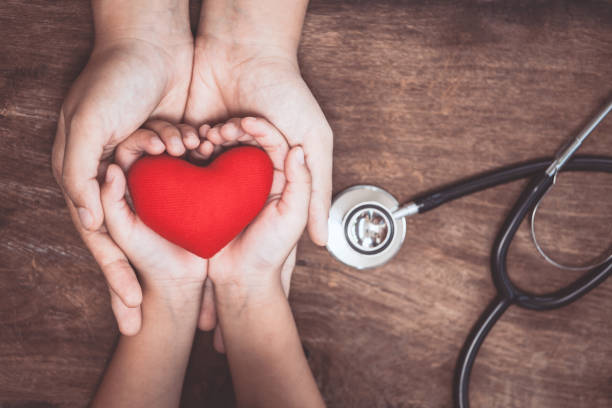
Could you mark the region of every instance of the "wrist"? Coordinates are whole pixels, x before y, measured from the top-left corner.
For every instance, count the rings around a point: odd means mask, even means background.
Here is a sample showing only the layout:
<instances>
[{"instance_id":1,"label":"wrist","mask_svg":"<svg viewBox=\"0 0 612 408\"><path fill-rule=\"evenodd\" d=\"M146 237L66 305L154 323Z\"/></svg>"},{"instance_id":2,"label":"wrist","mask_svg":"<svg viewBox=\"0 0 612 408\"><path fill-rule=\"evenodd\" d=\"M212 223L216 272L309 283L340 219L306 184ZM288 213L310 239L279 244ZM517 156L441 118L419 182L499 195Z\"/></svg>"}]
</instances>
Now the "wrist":
<instances>
[{"instance_id":1,"label":"wrist","mask_svg":"<svg viewBox=\"0 0 612 408\"><path fill-rule=\"evenodd\" d=\"M213 280L215 293L216 305L219 315L229 315L234 316L242 313L248 310L257 310L263 308L267 308L278 302L285 302L287 301L281 285L280 278L277 273L264 274L258 273L245 273L246 276L236 279L228 279L216 282ZM269 276L274 278L265 279L263 276Z\"/></svg>"},{"instance_id":2,"label":"wrist","mask_svg":"<svg viewBox=\"0 0 612 408\"><path fill-rule=\"evenodd\" d=\"M127 2L118 0L94 0L92 4L95 32L95 47L104 47L119 42L138 40L146 42L171 51L174 47L193 44L193 38L190 30L188 2L184 0L177 1L169 0L136 0Z\"/></svg>"},{"instance_id":3,"label":"wrist","mask_svg":"<svg viewBox=\"0 0 612 408\"><path fill-rule=\"evenodd\" d=\"M209 33L204 33L197 36L195 40L195 53L205 53L210 60L214 60L216 65L220 65L227 68L240 67L244 69L244 65L253 66L262 63L268 65L281 65L296 70L299 74L297 51L289 47L267 42L253 40L253 39L243 41L235 38L225 38Z\"/></svg>"},{"instance_id":4,"label":"wrist","mask_svg":"<svg viewBox=\"0 0 612 408\"><path fill-rule=\"evenodd\" d=\"M207 52L211 52L225 56L230 60L245 60L261 58L276 58L278 59L297 62L297 44L277 38L259 35L250 36L243 33L236 33L228 29L226 32L206 31L199 31L195 40L195 48L200 49L205 48Z\"/></svg>"},{"instance_id":5,"label":"wrist","mask_svg":"<svg viewBox=\"0 0 612 408\"><path fill-rule=\"evenodd\" d=\"M288 2L280 0L260 0L256 2L249 0L234 0L230 8L226 2L209 0L204 2L198 27L197 42L202 43L216 42L230 49L236 50L240 49L253 51L257 54L271 54L288 58L297 59L297 51L300 39L307 1L299 0Z\"/></svg>"},{"instance_id":6,"label":"wrist","mask_svg":"<svg viewBox=\"0 0 612 408\"><path fill-rule=\"evenodd\" d=\"M165 285L157 283L149 283L145 282L143 285L143 305L149 304L151 308L156 310L156 315L161 316L168 316L172 318L193 314L197 314L200 308L203 290L203 283L177 284L169 284Z\"/></svg>"}]
</instances>

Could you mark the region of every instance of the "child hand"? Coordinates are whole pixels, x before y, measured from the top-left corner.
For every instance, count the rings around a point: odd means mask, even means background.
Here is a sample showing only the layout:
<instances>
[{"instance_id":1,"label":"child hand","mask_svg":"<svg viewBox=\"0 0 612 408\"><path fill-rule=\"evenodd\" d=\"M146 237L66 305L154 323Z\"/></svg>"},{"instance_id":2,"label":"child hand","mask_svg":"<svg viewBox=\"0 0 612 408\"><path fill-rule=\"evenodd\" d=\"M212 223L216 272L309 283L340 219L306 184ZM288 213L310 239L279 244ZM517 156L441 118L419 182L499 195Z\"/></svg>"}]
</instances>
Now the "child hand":
<instances>
[{"instance_id":1,"label":"child hand","mask_svg":"<svg viewBox=\"0 0 612 408\"><path fill-rule=\"evenodd\" d=\"M180 124L176 125L162 120L150 120L116 147L114 161L127 173L132 164L144 154L155 155L161 154L165 152L172 156L178 157L184 155L188 150L193 156L198 149L207 152L207 147L203 149L196 129L189 125L185 124ZM200 131L205 131L209 126L202 126Z\"/></svg>"},{"instance_id":2,"label":"child hand","mask_svg":"<svg viewBox=\"0 0 612 408\"><path fill-rule=\"evenodd\" d=\"M207 269L207 261L166 240L145 225L129 206L126 200L126 180L124 172L145 152L151 154L160 154L165 151L174 156L185 154L186 150L198 147L200 143L196 130L187 125L175 126L163 121L152 121L145 124L149 129L141 129L135 132L117 147L115 154L117 164L110 164L106 173L106 180L101 190L101 197L107 227L112 238L123 251L139 273L145 292L153 292L169 300L186 299L187 295L199 301Z\"/></svg>"},{"instance_id":3,"label":"child hand","mask_svg":"<svg viewBox=\"0 0 612 408\"><path fill-rule=\"evenodd\" d=\"M272 186L268 203L248 227L209 261L209 278L213 283L217 309L226 305L236 306L248 302L264 302L271 297L284 296L283 289L288 293L288 282L294 265L296 244L306 226L311 186L310 174L304 162L303 150L300 146L290 150L285 139L276 128L264 119L245 118L232 120L225 124L204 131L200 130L200 136L205 136L207 140L201 144L209 143L215 147L211 151L240 142L260 145L269 155L275 168ZM220 334L218 330L215 336L215 348L220 351L224 350ZM211 297L205 292L205 301ZM283 288L282 281L286 283L287 288ZM201 328L204 312L201 316Z\"/></svg>"}]
</instances>

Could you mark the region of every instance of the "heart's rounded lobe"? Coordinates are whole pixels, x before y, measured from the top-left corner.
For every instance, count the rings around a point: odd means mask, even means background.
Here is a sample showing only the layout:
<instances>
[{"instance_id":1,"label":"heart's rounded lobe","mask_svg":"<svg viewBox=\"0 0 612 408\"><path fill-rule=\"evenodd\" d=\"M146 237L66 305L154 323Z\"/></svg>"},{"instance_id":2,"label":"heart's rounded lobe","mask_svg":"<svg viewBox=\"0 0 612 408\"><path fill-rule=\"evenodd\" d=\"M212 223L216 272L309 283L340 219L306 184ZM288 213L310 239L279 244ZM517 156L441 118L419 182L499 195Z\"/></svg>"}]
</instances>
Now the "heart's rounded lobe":
<instances>
[{"instance_id":1,"label":"heart's rounded lobe","mask_svg":"<svg viewBox=\"0 0 612 408\"><path fill-rule=\"evenodd\" d=\"M273 175L273 166L267 154L258 148L249 146L240 146L224 152L206 167L199 167L184 160L166 155L142 157L131 168L128 175L128 184L135 211L146 225L168 240L203 258L210 258L227 244L251 222L264 206L270 191Z\"/></svg>"}]
</instances>

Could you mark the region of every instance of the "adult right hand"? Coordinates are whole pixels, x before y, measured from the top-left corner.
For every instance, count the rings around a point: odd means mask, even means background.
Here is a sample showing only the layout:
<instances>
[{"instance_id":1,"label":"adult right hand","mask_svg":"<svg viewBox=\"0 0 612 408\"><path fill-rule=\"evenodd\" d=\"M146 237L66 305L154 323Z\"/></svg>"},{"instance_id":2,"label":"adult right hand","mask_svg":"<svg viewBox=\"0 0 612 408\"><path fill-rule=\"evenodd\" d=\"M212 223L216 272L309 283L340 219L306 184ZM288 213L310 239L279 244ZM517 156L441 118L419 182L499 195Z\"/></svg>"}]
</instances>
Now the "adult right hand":
<instances>
[{"instance_id":1,"label":"adult right hand","mask_svg":"<svg viewBox=\"0 0 612 408\"><path fill-rule=\"evenodd\" d=\"M139 1L123 2L119 6L112 1L93 2L96 31L96 44L87 65L73 85L61 109L52 155L53 173L64 194L73 221L82 238L101 268L110 288L112 308L121 332L126 335L136 334L140 330L142 293L137 277L126 257L108 234L103 223L104 218L100 197L99 177L104 174L116 145L137 129L151 117L177 122L182 118L187 98L192 68L193 52L193 38L189 28L187 4L169 6L162 0L154 1L141 5Z\"/></svg>"}]
</instances>

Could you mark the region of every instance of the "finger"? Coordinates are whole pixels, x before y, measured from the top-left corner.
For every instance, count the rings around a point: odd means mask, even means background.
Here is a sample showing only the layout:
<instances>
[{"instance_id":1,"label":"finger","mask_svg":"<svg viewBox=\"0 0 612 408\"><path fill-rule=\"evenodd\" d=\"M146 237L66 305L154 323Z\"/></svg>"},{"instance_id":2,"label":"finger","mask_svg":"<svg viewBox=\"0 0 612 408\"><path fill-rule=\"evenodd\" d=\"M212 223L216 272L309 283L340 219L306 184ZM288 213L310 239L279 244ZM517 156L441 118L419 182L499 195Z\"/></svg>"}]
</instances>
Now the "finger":
<instances>
[{"instance_id":1,"label":"finger","mask_svg":"<svg viewBox=\"0 0 612 408\"><path fill-rule=\"evenodd\" d=\"M142 301L142 291L138 280L134 271L123 252L103 228L93 232L77 227L82 238L88 248L91 252L102 271L109 286L127 307L136 307L140 305ZM67 204L73 220L77 219L76 209L72 203L67 198Z\"/></svg>"},{"instance_id":2,"label":"finger","mask_svg":"<svg viewBox=\"0 0 612 408\"><path fill-rule=\"evenodd\" d=\"M100 192L97 177L99 164L103 154L103 147L106 141L104 137L96 132L94 128L85 126L86 122L75 115L71 122L67 133L61 180L61 186L76 209L80 225L87 230L94 231L101 227L103 220L103 213L100 198Z\"/></svg>"},{"instance_id":3,"label":"finger","mask_svg":"<svg viewBox=\"0 0 612 408\"><path fill-rule=\"evenodd\" d=\"M224 341L220 325L217 325L215 329L214 335L213 338L213 344L214 348L218 353L225 354L226 352Z\"/></svg>"},{"instance_id":4,"label":"finger","mask_svg":"<svg viewBox=\"0 0 612 408\"><path fill-rule=\"evenodd\" d=\"M191 159L197 161L203 161L208 159L208 157L204 156L197 151L199 150L193 150L188 153L189 155L189 159Z\"/></svg>"},{"instance_id":5,"label":"finger","mask_svg":"<svg viewBox=\"0 0 612 408\"><path fill-rule=\"evenodd\" d=\"M202 157L202 158L207 159L213 154L214 150L214 145L208 140L204 140L200 145L197 151Z\"/></svg>"},{"instance_id":6,"label":"finger","mask_svg":"<svg viewBox=\"0 0 612 408\"><path fill-rule=\"evenodd\" d=\"M208 132L211 128L211 126L207 124L203 124L198 128L198 132L200 139L206 139L207 134Z\"/></svg>"},{"instance_id":7,"label":"finger","mask_svg":"<svg viewBox=\"0 0 612 408\"><path fill-rule=\"evenodd\" d=\"M242 119L240 123L245 132L252 136L255 141L260 145L269 156L275 168L284 172L284 163L289 150L289 146L285 138L276 127L266 120L262 118L247 117Z\"/></svg>"},{"instance_id":8,"label":"finger","mask_svg":"<svg viewBox=\"0 0 612 408\"><path fill-rule=\"evenodd\" d=\"M102 187L101 197L105 216L105 224L112 238L129 259L136 269L145 270L154 265L161 270L165 269L172 270L177 267L174 261L179 257L184 257L184 250L160 236L143 223L141 219L133 212L126 200L126 179L124 174L116 164L110 164L107 171L106 180ZM195 259L199 259L196 255L188 254Z\"/></svg>"},{"instance_id":9,"label":"finger","mask_svg":"<svg viewBox=\"0 0 612 408\"><path fill-rule=\"evenodd\" d=\"M198 133L194 127L190 125L186 124L180 124L176 126L180 131L183 143L186 148L191 150L195 149L199 146L200 142L198 135Z\"/></svg>"},{"instance_id":10,"label":"finger","mask_svg":"<svg viewBox=\"0 0 612 408\"><path fill-rule=\"evenodd\" d=\"M108 229L110 236L125 253L136 268L146 267L152 263L157 262L163 263L167 257L160 256L160 248L167 242L144 224L131 209L126 200L126 182L125 175L117 165L111 164L108 168L105 182L102 188L101 196L105 217L105 223Z\"/></svg>"},{"instance_id":11,"label":"finger","mask_svg":"<svg viewBox=\"0 0 612 408\"><path fill-rule=\"evenodd\" d=\"M278 198L282 193L284 189L286 181L285 175L283 171L274 168L272 184L270 191L270 198Z\"/></svg>"},{"instance_id":12,"label":"finger","mask_svg":"<svg viewBox=\"0 0 612 408\"><path fill-rule=\"evenodd\" d=\"M198 324L199 330L208 331L214 329L217 323L215 302L214 295L213 285L211 280L208 277L205 282L204 290L201 309Z\"/></svg>"},{"instance_id":13,"label":"finger","mask_svg":"<svg viewBox=\"0 0 612 408\"><path fill-rule=\"evenodd\" d=\"M117 253L115 258L110 257L101 261L101 268L106 279L109 285L127 307L136 307L140 305L142 301L142 291L139 282L133 269L123 253Z\"/></svg>"},{"instance_id":14,"label":"finger","mask_svg":"<svg viewBox=\"0 0 612 408\"><path fill-rule=\"evenodd\" d=\"M83 235L83 239L99 265L110 287L113 291L121 300L126 307L138 307L142 301L142 291L139 282L133 269L130 265L126 257L113 241L108 234L100 232L96 232Z\"/></svg>"},{"instance_id":15,"label":"finger","mask_svg":"<svg viewBox=\"0 0 612 408\"><path fill-rule=\"evenodd\" d=\"M112 307L121 332L125 334L138 332L140 327L140 305L142 301L142 291L137 276L121 250L106 232L98 231L90 232L80 228L81 236L100 267L111 292L111 301L115 297ZM76 218L74 206L69 203L69 207L72 217ZM134 311L138 311L137 316Z\"/></svg>"},{"instance_id":16,"label":"finger","mask_svg":"<svg viewBox=\"0 0 612 408\"><path fill-rule=\"evenodd\" d=\"M56 136L53 144L51 157L53 174L56 181L61 188L62 183L62 179L64 156L65 152L66 140L64 116L63 110L59 113L58 126L56 132Z\"/></svg>"},{"instance_id":17,"label":"finger","mask_svg":"<svg viewBox=\"0 0 612 408\"><path fill-rule=\"evenodd\" d=\"M218 146L219 146L223 145L224 141L223 137L221 136L220 129L222 125L223 124L217 124L208 131L206 135L206 139L210 141L213 145Z\"/></svg>"},{"instance_id":18,"label":"finger","mask_svg":"<svg viewBox=\"0 0 612 408\"><path fill-rule=\"evenodd\" d=\"M101 269L110 288L119 299L125 307L138 307L142 301L142 291L136 275L131 267L122 251L104 230L88 231L77 221L78 217L77 208L65 192L67 205L71 216L80 235ZM59 177L58 173L62 167L64 140L62 133L56 140L54 144L53 158L54 174ZM115 313L118 323L122 327L129 324L122 321L124 313ZM63 129L63 116L61 116L58 132ZM112 310L122 310L117 307Z\"/></svg>"},{"instance_id":19,"label":"finger","mask_svg":"<svg viewBox=\"0 0 612 408\"><path fill-rule=\"evenodd\" d=\"M118 145L115 151L115 162L121 167L124 172L127 172L133 163L145 153L152 155L157 155L163 153L165 149L165 145L164 144L156 132L148 129L138 129L124 141Z\"/></svg>"},{"instance_id":20,"label":"finger","mask_svg":"<svg viewBox=\"0 0 612 408\"><path fill-rule=\"evenodd\" d=\"M145 123L144 127L157 133L165 144L167 153L173 156L180 156L184 154L186 150L183 142L181 133L177 127L169 122L161 120L151 120Z\"/></svg>"},{"instance_id":21,"label":"finger","mask_svg":"<svg viewBox=\"0 0 612 408\"><path fill-rule=\"evenodd\" d=\"M311 192L311 180L310 173L305 163L303 150L300 145L291 149L286 158L285 167L286 182L284 190L276 207L280 217L284 219L283 221L290 231L294 229L301 231L305 227L308 214L308 208Z\"/></svg>"},{"instance_id":22,"label":"finger","mask_svg":"<svg viewBox=\"0 0 612 408\"><path fill-rule=\"evenodd\" d=\"M316 245L326 245L328 236L328 223L329 209L331 204L332 186L333 137L330 128L326 130L321 132L324 136L304 146L305 152L306 162L312 174L312 191L309 210L308 231L311 238Z\"/></svg>"},{"instance_id":23,"label":"finger","mask_svg":"<svg viewBox=\"0 0 612 408\"><path fill-rule=\"evenodd\" d=\"M113 290L109 288L111 299L111 307L116 318L119 330L124 336L132 336L137 334L141 330L142 318L140 306L134 307L127 307Z\"/></svg>"},{"instance_id":24,"label":"finger","mask_svg":"<svg viewBox=\"0 0 612 408\"><path fill-rule=\"evenodd\" d=\"M296 258L297 245L292 250L287 258L283 264L281 268L281 281L282 287L286 297L289 297L291 277L294 270Z\"/></svg>"},{"instance_id":25,"label":"finger","mask_svg":"<svg viewBox=\"0 0 612 408\"><path fill-rule=\"evenodd\" d=\"M125 200L126 188L126 181L124 173L117 165L111 164L108 168L104 185L102 186L101 197L106 220L106 224L112 237L121 245L121 242L125 240L125 235L130 233L137 221L136 216L132 211Z\"/></svg>"},{"instance_id":26,"label":"finger","mask_svg":"<svg viewBox=\"0 0 612 408\"><path fill-rule=\"evenodd\" d=\"M232 118L220 127L219 132L224 142L223 143L224 146L229 146L234 145L239 143L238 139L245 136L245 133L242 128L240 123L242 119L238 118Z\"/></svg>"}]
</instances>

